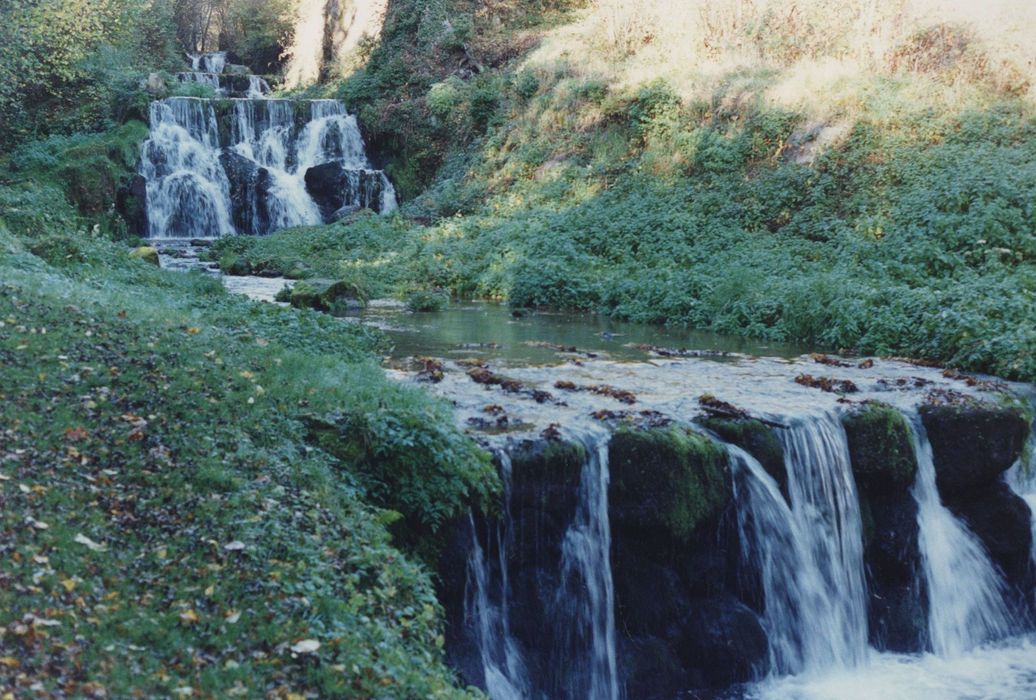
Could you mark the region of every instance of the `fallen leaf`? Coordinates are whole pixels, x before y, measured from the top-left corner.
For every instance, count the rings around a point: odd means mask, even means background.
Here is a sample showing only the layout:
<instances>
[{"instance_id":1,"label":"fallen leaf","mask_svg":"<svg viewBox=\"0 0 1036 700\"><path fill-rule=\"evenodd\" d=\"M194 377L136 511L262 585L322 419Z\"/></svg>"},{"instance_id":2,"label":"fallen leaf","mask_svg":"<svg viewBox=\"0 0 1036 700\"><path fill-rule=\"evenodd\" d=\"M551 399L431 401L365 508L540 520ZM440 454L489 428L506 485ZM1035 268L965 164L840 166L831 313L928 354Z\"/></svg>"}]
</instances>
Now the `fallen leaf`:
<instances>
[{"instance_id":1,"label":"fallen leaf","mask_svg":"<svg viewBox=\"0 0 1036 700\"><path fill-rule=\"evenodd\" d=\"M0 665L5 666L9 668L16 668L20 666L20 662L16 659L9 656L5 656L0 658Z\"/></svg>"},{"instance_id":2,"label":"fallen leaf","mask_svg":"<svg viewBox=\"0 0 1036 700\"><path fill-rule=\"evenodd\" d=\"M94 541L80 533L74 538L74 542L85 545L92 551L105 551L107 547Z\"/></svg>"},{"instance_id":3,"label":"fallen leaf","mask_svg":"<svg viewBox=\"0 0 1036 700\"><path fill-rule=\"evenodd\" d=\"M37 529L44 530L48 529L49 525L46 523L35 519L30 516L26 518L26 523Z\"/></svg>"},{"instance_id":4,"label":"fallen leaf","mask_svg":"<svg viewBox=\"0 0 1036 700\"><path fill-rule=\"evenodd\" d=\"M201 329L198 327L190 327L188 328L187 329L187 333L192 335L200 333Z\"/></svg>"},{"instance_id":5,"label":"fallen leaf","mask_svg":"<svg viewBox=\"0 0 1036 700\"><path fill-rule=\"evenodd\" d=\"M240 551L245 549L245 545L242 541L235 540L224 545L224 549L228 551Z\"/></svg>"},{"instance_id":6,"label":"fallen leaf","mask_svg":"<svg viewBox=\"0 0 1036 700\"><path fill-rule=\"evenodd\" d=\"M225 619L228 624L235 624L240 618L242 614L238 611L232 611L227 614Z\"/></svg>"},{"instance_id":7,"label":"fallen leaf","mask_svg":"<svg viewBox=\"0 0 1036 700\"><path fill-rule=\"evenodd\" d=\"M196 612L192 609L188 609L180 613L179 617L181 621L185 624L193 624L198 622L199 618Z\"/></svg>"},{"instance_id":8,"label":"fallen leaf","mask_svg":"<svg viewBox=\"0 0 1036 700\"><path fill-rule=\"evenodd\" d=\"M67 441L72 442L76 442L87 438L89 435L85 428L81 427L67 429L64 434Z\"/></svg>"},{"instance_id":9,"label":"fallen leaf","mask_svg":"<svg viewBox=\"0 0 1036 700\"><path fill-rule=\"evenodd\" d=\"M73 579L63 579L60 584L65 588L67 592L72 592L76 586L76 581Z\"/></svg>"},{"instance_id":10,"label":"fallen leaf","mask_svg":"<svg viewBox=\"0 0 1036 700\"><path fill-rule=\"evenodd\" d=\"M299 654L305 654L314 653L319 649L321 645L319 641L310 639L305 639L296 643L290 648L292 652Z\"/></svg>"}]
</instances>

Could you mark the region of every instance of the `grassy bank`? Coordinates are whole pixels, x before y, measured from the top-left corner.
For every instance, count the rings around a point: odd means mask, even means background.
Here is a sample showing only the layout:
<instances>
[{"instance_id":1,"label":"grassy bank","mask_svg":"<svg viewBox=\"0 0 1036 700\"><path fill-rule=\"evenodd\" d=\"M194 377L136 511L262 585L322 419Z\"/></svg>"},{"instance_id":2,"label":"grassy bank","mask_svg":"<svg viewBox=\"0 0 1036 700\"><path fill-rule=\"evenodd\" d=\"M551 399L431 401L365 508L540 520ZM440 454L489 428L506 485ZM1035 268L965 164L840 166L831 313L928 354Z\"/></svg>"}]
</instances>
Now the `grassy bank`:
<instances>
[{"instance_id":1,"label":"grassy bank","mask_svg":"<svg viewBox=\"0 0 1036 700\"><path fill-rule=\"evenodd\" d=\"M0 687L27 695L207 697L466 697L442 663L440 610L421 554L433 555L442 525L496 487L488 458L455 430L449 408L386 379L373 358L380 339L368 330L319 314L256 304L226 294L218 281L201 275L168 273L131 258L96 221L66 200L60 183L65 162L0 188L6 206L0 224L0 645ZM334 426L317 439L312 426Z\"/></svg>"}]
</instances>

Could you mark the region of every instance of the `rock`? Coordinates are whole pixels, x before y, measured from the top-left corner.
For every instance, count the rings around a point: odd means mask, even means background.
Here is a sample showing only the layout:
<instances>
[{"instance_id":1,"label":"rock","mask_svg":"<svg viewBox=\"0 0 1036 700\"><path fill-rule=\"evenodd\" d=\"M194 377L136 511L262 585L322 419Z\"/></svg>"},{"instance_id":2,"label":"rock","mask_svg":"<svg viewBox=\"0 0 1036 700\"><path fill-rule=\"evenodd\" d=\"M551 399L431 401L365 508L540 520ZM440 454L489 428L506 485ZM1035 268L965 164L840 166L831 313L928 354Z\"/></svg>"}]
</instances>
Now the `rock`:
<instances>
[{"instance_id":1,"label":"rock","mask_svg":"<svg viewBox=\"0 0 1036 700\"><path fill-rule=\"evenodd\" d=\"M783 446L774 429L757 420L749 418L733 419L710 417L699 421L703 426L717 434L722 440L743 449L760 462L766 472L774 478L786 500L788 499L787 486L787 474L784 462Z\"/></svg>"},{"instance_id":2,"label":"rock","mask_svg":"<svg viewBox=\"0 0 1036 700\"><path fill-rule=\"evenodd\" d=\"M759 678L765 673L769 649L766 635L759 618L753 611L731 596L718 596L696 605L691 613L688 628L679 647L679 657L684 666L696 669L704 686L711 687L722 687Z\"/></svg>"},{"instance_id":3,"label":"rock","mask_svg":"<svg viewBox=\"0 0 1036 700\"><path fill-rule=\"evenodd\" d=\"M158 251L156 248L149 246L142 246L131 250L129 254L131 258L135 258L156 266L160 266L160 259Z\"/></svg>"},{"instance_id":4,"label":"rock","mask_svg":"<svg viewBox=\"0 0 1036 700\"><path fill-rule=\"evenodd\" d=\"M1031 426L1018 408L987 404L968 404L961 406L922 406L921 414L933 451L938 490L944 499L950 501L963 500L989 486L1019 459Z\"/></svg>"},{"instance_id":5,"label":"rock","mask_svg":"<svg viewBox=\"0 0 1036 700\"><path fill-rule=\"evenodd\" d=\"M307 191L318 205L325 222L331 222L337 214L346 208L381 210L380 196L384 186L384 175L379 171L349 168L340 163L333 162L315 166L307 170L304 177Z\"/></svg>"},{"instance_id":6,"label":"rock","mask_svg":"<svg viewBox=\"0 0 1036 700\"><path fill-rule=\"evenodd\" d=\"M147 236L149 231L149 223L146 202L146 180L141 174L134 174L121 184L116 193L116 210L126 223L129 233L134 236L143 237Z\"/></svg>"},{"instance_id":7,"label":"rock","mask_svg":"<svg viewBox=\"0 0 1036 700\"><path fill-rule=\"evenodd\" d=\"M246 276L252 274L252 268L250 262L242 256L232 253L227 253L219 259L218 264L220 269L224 274L232 276Z\"/></svg>"},{"instance_id":8,"label":"rock","mask_svg":"<svg viewBox=\"0 0 1036 700\"><path fill-rule=\"evenodd\" d=\"M992 560L1004 574L1007 581L1013 586L1031 590L1032 584L1031 554L1032 548L1032 514L1025 500L1015 494L1001 478L963 499L947 501L947 507L965 521L971 531L981 540Z\"/></svg>"},{"instance_id":9,"label":"rock","mask_svg":"<svg viewBox=\"0 0 1036 700\"><path fill-rule=\"evenodd\" d=\"M151 72L144 82L144 87L150 95L163 96L168 92L168 87L165 80L162 75L156 72Z\"/></svg>"},{"instance_id":10,"label":"rock","mask_svg":"<svg viewBox=\"0 0 1036 700\"><path fill-rule=\"evenodd\" d=\"M231 210L234 225L238 232L254 235L263 235L270 232L271 220L268 204L268 198L271 182L269 171L251 160L237 153L227 150L220 155L220 161L226 173L230 186Z\"/></svg>"},{"instance_id":11,"label":"rock","mask_svg":"<svg viewBox=\"0 0 1036 700\"><path fill-rule=\"evenodd\" d=\"M292 263L284 273L284 277L291 280L299 280L307 278L312 275L312 270L303 263L298 261Z\"/></svg>"},{"instance_id":12,"label":"rock","mask_svg":"<svg viewBox=\"0 0 1036 700\"><path fill-rule=\"evenodd\" d=\"M859 494L864 533L864 561L868 595L869 641L876 649L903 653L924 651L927 629L927 602L922 590L922 575L916 500L908 491L892 495L884 492L875 495L861 489Z\"/></svg>"},{"instance_id":13,"label":"rock","mask_svg":"<svg viewBox=\"0 0 1036 700\"><path fill-rule=\"evenodd\" d=\"M323 279L309 279L299 282L293 287L290 295L289 302L295 308L308 308L330 313L343 314L359 311L364 307L366 300L361 290L354 284L349 282Z\"/></svg>"},{"instance_id":14,"label":"rock","mask_svg":"<svg viewBox=\"0 0 1036 700\"><path fill-rule=\"evenodd\" d=\"M861 409L845 416L842 421L846 431L854 476L858 487L869 494L902 494L908 492L916 478L917 466L909 427L904 416L897 410L889 406L874 403L864 405Z\"/></svg>"},{"instance_id":15,"label":"rock","mask_svg":"<svg viewBox=\"0 0 1036 700\"><path fill-rule=\"evenodd\" d=\"M731 499L728 457L724 449L705 437L680 428L670 428L663 430L620 430L613 437L609 448L610 456L611 483L609 489L613 528L649 531L664 529L677 541L687 542L699 526L715 518Z\"/></svg>"}]
</instances>

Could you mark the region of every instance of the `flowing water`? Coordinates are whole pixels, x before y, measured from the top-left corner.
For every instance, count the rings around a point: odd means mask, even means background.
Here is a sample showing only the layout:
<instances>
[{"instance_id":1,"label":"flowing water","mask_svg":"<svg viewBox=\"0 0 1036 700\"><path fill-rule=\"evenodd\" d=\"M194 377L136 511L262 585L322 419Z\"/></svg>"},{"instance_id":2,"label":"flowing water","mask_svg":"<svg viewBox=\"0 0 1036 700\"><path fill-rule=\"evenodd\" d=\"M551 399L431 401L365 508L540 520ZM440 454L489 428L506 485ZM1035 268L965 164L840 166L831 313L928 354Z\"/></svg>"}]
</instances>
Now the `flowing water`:
<instances>
[{"instance_id":1,"label":"flowing water","mask_svg":"<svg viewBox=\"0 0 1036 700\"><path fill-rule=\"evenodd\" d=\"M226 55L209 54L193 57L194 72L180 74L180 80L211 85L223 95L234 94L230 100L214 100L191 97L171 97L151 104L149 114L151 134L143 146L140 172L146 180L149 238L161 239L216 238L234 233L262 235L287 227L326 223L360 207L386 213L396 210L395 190L383 172L370 167L356 119L338 101L273 99L264 96L270 87L258 76L225 75ZM234 83L243 83L242 92L230 92Z\"/></svg>"},{"instance_id":2,"label":"flowing water","mask_svg":"<svg viewBox=\"0 0 1036 700\"><path fill-rule=\"evenodd\" d=\"M1005 637L1011 628L1007 606L1004 597L1004 582L979 541L942 503L936 487L936 475L931 446L919 415L914 413L911 421L913 442L918 465L918 472L913 494L918 506L919 541L929 604L928 631L932 650L941 657L957 656L986 642Z\"/></svg>"},{"instance_id":3,"label":"flowing water","mask_svg":"<svg viewBox=\"0 0 1036 700\"><path fill-rule=\"evenodd\" d=\"M752 456L729 445L738 474L735 484L738 501L743 555L761 571L765 600L764 622L770 642L771 672L782 674L808 672L831 668L851 668L863 662L867 654L867 622L860 512L850 465L846 435L836 414L827 414L797 421L783 432L790 504L785 499L774 480Z\"/></svg>"},{"instance_id":4,"label":"flowing water","mask_svg":"<svg viewBox=\"0 0 1036 700\"><path fill-rule=\"evenodd\" d=\"M497 554L496 567L491 566L478 536L474 515L468 515L472 536L472 545L468 562L468 581L465 604L465 619L476 627L478 643L487 692L493 700L519 700L530 697L531 687L526 666L516 642L511 633L509 608L510 592L508 577L508 551L514 532L510 506L511 496L511 457L505 449L497 452L503 486L504 513L489 534L488 546L494 547Z\"/></svg>"}]
</instances>

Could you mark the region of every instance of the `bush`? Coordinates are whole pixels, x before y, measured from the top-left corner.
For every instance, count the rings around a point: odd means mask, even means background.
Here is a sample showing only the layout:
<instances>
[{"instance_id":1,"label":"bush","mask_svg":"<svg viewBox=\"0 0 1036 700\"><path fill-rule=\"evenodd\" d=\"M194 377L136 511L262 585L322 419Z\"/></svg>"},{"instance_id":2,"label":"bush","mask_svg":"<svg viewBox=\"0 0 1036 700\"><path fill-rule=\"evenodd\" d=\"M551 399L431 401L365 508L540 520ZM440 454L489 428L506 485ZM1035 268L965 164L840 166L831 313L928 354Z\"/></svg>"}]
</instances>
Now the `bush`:
<instances>
[{"instance_id":1,"label":"bush","mask_svg":"<svg viewBox=\"0 0 1036 700\"><path fill-rule=\"evenodd\" d=\"M449 296L445 293L438 290L432 291L416 291L409 294L406 301L407 308L412 312L436 312L444 310L449 302Z\"/></svg>"}]
</instances>

